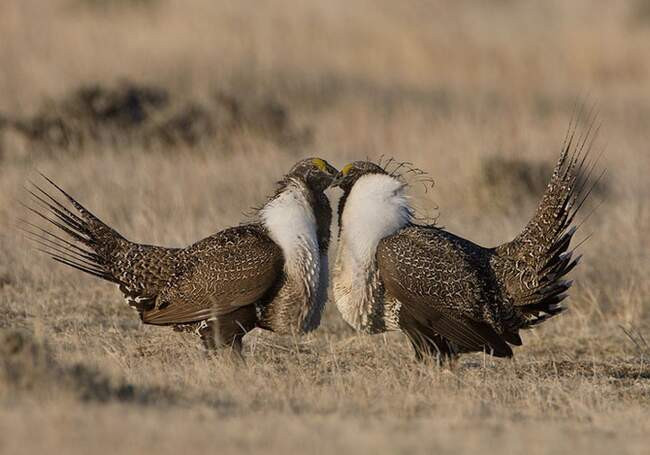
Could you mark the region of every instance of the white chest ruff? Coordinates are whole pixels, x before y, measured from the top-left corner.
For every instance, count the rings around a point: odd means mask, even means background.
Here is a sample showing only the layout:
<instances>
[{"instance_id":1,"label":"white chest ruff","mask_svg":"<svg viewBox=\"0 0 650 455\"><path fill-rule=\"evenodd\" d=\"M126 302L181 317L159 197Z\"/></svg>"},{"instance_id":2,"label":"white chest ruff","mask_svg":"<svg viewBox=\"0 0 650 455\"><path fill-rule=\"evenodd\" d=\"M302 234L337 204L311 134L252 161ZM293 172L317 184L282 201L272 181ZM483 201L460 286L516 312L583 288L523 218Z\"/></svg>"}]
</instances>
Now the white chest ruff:
<instances>
[{"instance_id":1,"label":"white chest ruff","mask_svg":"<svg viewBox=\"0 0 650 455\"><path fill-rule=\"evenodd\" d=\"M395 178L381 174L372 174L361 177L355 184L347 198L342 216L342 229L340 236L336 265L333 280L333 293L336 304L345 321L357 330L371 332L395 329L394 312L399 310L397 301L385 302L383 288L379 278L376 262L376 249L381 239L394 233L405 226L410 222L411 212L404 191L404 184Z\"/></svg>"},{"instance_id":2,"label":"white chest ruff","mask_svg":"<svg viewBox=\"0 0 650 455\"><path fill-rule=\"evenodd\" d=\"M383 318L374 311L380 302L382 295L374 261L364 265L353 263L346 251L346 244L341 240L339 246L333 281L333 296L338 309L345 321L356 330L370 333L382 330Z\"/></svg>"},{"instance_id":3,"label":"white chest ruff","mask_svg":"<svg viewBox=\"0 0 650 455\"><path fill-rule=\"evenodd\" d=\"M312 330L318 326L325 301L322 290L323 286L323 278L322 274L317 233L317 224L313 210L306 198L304 193L305 189L298 186L298 182L289 184L285 190L267 204L260 212L262 222L268 230L270 236L281 248L285 259L284 270L287 277L287 281L283 289L279 291L278 295L284 298L283 293L295 295L295 301L290 303L299 307L297 326L302 332Z\"/></svg>"}]
</instances>

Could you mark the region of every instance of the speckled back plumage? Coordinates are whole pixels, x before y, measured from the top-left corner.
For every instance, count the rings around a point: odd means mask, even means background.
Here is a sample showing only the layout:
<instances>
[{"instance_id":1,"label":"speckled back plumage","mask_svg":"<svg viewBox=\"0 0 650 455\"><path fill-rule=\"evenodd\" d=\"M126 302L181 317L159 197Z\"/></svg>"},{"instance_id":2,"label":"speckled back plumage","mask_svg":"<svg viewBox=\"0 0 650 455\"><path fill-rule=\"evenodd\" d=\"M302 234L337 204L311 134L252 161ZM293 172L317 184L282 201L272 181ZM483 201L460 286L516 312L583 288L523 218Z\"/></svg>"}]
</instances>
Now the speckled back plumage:
<instances>
[{"instance_id":1,"label":"speckled back plumage","mask_svg":"<svg viewBox=\"0 0 650 455\"><path fill-rule=\"evenodd\" d=\"M281 249L268 236L264 228L259 225L245 225L227 229L200 241L181 251L177 256L177 260L167 281L156 297L153 308L146 309L142 314L143 322L159 325L187 323L225 315L240 307L258 301L277 279L282 270L283 262Z\"/></svg>"}]
</instances>

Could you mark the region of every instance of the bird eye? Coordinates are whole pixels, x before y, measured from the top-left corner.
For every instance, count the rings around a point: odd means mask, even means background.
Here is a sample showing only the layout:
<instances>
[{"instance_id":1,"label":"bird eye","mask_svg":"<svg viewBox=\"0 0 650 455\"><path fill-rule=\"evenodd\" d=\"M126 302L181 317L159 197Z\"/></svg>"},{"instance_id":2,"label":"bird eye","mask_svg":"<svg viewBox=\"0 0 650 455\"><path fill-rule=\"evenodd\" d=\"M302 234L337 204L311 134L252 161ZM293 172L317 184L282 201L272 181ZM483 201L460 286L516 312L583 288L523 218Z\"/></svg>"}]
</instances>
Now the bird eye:
<instances>
[{"instance_id":1,"label":"bird eye","mask_svg":"<svg viewBox=\"0 0 650 455\"><path fill-rule=\"evenodd\" d=\"M319 158L316 158L312 160L313 167L314 166L315 167L317 171L321 171L325 172L327 167L327 165L325 161Z\"/></svg>"},{"instance_id":2,"label":"bird eye","mask_svg":"<svg viewBox=\"0 0 650 455\"><path fill-rule=\"evenodd\" d=\"M350 163L346 165L341 169L341 173L343 176L347 176L354 168L353 164L351 163Z\"/></svg>"}]
</instances>

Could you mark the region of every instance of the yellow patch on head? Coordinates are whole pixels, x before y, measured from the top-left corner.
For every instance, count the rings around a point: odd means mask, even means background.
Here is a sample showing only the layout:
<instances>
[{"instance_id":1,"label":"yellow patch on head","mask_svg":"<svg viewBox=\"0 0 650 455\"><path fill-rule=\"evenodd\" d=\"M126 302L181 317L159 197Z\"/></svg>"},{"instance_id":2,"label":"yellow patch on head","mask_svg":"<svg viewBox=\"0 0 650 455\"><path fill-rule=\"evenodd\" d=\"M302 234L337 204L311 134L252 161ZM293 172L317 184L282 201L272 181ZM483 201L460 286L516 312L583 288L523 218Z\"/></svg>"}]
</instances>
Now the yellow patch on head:
<instances>
[{"instance_id":1,"label":"yellow patch on head","mask_svg":"<svg viewBox=\"0 0 650 455\"><path fill-rule=\"evenodd\" d=\"M314 158L312 161L315 166L320 170L324 172L327 172L327 163L322 159L318 158Z\"/></svg>"},{"instance_id":2,"label":"yellow patch on head","mask_svg":"<svg viewBox=\"0 0 650 455\"><path fill-rule=\"evenodd\" d=\"M353 163L350 163L346 165L341 169L341 173L345 176L347 176L347 175L354 166Z\"/></svg>"}]
</instances>

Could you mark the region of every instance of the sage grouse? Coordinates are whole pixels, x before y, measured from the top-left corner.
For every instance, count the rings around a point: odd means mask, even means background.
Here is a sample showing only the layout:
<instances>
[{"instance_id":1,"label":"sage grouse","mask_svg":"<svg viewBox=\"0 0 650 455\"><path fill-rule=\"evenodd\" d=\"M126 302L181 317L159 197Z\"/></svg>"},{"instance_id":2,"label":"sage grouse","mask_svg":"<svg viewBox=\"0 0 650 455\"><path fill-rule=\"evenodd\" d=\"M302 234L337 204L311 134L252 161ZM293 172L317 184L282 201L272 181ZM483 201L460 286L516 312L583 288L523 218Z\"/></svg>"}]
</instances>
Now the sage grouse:
<instances>
[{"instance_id":1,"label":"sage grouse","mask_svg":"<svg viewBox=\"0 0 650 455\"><path fill-rule=\"evenodd\" d=\"M39 244L39 249L61 263L118 285L127 302L137 310L143 323L197 331L207 348L230 345L240 354L243 335L256 326L283 334L307 332L318 327L326 298L328 282L327 250L329 242L331 214L329 202L324 192L338 171L321 158L309 158L297 163L278 184L277 192L257 211L255 222L226 229L185 248L179 249L133 243L100 220L47 177L43 176L70 204L71 209L37 185L29 192L41 209L29 208L60 230L67 238L29 222L28 237Z\"/></svg>"},{"instance_id":2,"label":"sage grouse","mask_svg":"<svg viewBox=\"0 0 650 455\"><path fill-rule=\"evenodd\" d=\"M511 345L522 345L519 330L534 326L563 311L561 303L572 283L562 279L579 261L568 248L575 230L571 225L575 215L590 191L586 186L593 168L585 160L591 144L587 144L589 133L577 139L574 131L566 138L561 155L535 214L524 229L514 240L493 248L486 248L432 225L417 224L405 192L408 186L401 177L371 162L359 161L346 165L331 184L344 190L339 205L339 234L338 253L333 274L333 297L345 321L360 332L373 333L399 330L407 335L419 360L434 357L440 362L463 352L484 351L498 357L512 357Z\"/></svg>"}]
</instances>

